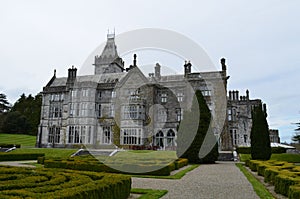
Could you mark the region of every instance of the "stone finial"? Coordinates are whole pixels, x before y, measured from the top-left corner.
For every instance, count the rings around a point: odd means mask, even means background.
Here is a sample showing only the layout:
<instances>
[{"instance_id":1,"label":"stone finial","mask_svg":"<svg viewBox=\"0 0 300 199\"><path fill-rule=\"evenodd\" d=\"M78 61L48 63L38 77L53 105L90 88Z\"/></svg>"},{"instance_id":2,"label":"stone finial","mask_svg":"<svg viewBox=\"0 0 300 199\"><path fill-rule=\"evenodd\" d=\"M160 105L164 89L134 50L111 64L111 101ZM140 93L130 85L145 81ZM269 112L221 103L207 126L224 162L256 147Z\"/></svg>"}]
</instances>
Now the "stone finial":
<instances>
[{"instance_id":1,"label":"stone finial","mask_svg":"<svg viewBox=\"0 0 300 199\"><path fill-rule=\"evenodd\" d=\"M54 69L54 77L56 77L56 69Z\"/></svg>"}]
</instances>

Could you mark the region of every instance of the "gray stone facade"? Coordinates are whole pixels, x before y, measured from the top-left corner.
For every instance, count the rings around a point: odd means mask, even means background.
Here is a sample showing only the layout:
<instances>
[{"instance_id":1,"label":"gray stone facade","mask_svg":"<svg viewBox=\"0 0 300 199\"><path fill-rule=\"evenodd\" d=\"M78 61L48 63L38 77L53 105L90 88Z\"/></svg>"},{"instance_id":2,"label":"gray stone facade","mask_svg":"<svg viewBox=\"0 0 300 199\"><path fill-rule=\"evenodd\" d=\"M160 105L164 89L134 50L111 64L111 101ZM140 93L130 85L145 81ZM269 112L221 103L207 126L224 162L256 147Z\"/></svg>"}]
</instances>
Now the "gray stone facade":
<instances>
[{"instance_id":1,"label":"gray stone facade","mask_svg":"<svg viewBox=\"0 0 300 199\"><path fill-rule=\"evenodd\" d=\"M41 147L73 147L83 145L94 148L107 148L114 147L114 143L123 146L154 146L166 150L172 150L176 149L177 129L178 125L183 116L183 112L190 109L193 96L195 90L201 90L215 119L211 123L212 128L219 142L220 150L230 150L235 146L242 146L250 144L251 114L251 107L259 104L262 100L250 100L248 90L246 96L239 98L237 91L230 91L227 98L227 83L228 79L225 59L221 59L222 70L210 72L192 73L190 61L183 64L183 75L169 75L165 76L161 74L161 67L158 63L154 67L154 73L145 76L136 64L137 55L134 55L133 64L125 69L123 60L119 57L114 40L114 35L108 34L107 42L101 55L95 57L95 75L77 76L77 69L73 67L68 70L68 77L56 77L56 73L43 89L43 98L37 145Z\"/></svg>"}]
</instances>

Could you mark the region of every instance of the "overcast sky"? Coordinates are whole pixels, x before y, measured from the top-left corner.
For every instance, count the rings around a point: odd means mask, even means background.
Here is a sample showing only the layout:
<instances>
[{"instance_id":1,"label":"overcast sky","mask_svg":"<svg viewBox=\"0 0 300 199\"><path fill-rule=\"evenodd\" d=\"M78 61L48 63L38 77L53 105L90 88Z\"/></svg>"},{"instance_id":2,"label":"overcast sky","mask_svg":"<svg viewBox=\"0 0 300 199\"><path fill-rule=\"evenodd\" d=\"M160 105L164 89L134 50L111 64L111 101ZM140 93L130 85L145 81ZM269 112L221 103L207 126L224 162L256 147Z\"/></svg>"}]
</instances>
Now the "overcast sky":
<instances>
[{"instance_id":1,"label":"overcast sky","mask_svg":"<svg viewBox=\"0 0 300 199\"><path fill-rule=\"evenodd\" d=\"M11 103L15 102L22 93L35 95L42 90L53 74L53 70L57 69L57 76L66 76L68 68L73 65L79 68L94 49L106 40L107 29L115 30L117 34L141 28L158 28L171 30L187 36L203 48L210 57L216 68L220 69L219 59L225 56L230 77L228 88L232 90L239 90L242 95L249 88L251 98L260 98L268 105L268 119L270 128L279 128L282 141L289 142L296 126L291 124L300 120L300 86L299 82L300 72L300 38L299 11L300 1L296 0L244 1L229 0L193 1L186 0L179 3L171 0L160 0L142 1L138 0L112 1L54 1L34 1L30 0L24 1L9 0L0 2L0 93L5 93ZM152 60L156 62L161 60Z\"/></svg>"}]
</instances>

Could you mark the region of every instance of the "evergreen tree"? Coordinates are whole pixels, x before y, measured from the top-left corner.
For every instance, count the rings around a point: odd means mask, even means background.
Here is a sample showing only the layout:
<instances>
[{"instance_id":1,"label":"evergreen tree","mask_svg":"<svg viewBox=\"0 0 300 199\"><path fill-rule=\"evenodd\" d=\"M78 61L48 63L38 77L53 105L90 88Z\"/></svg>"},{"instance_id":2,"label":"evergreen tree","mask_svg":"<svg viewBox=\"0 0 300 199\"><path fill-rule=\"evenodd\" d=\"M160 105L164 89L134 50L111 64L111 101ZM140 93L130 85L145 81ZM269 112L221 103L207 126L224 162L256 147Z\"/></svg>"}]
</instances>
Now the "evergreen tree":
<instances>
[{"instance_id":1,"label":"evergreen tree","mask_svg":"<svg viewBox=\"0 0 300 199\"><path fill-rule=\"evenodd\" d=\"M190 163L213 163L217 160L218 156L218 147L217 143L216 138L213 133L209 131L209 127L211 119L211 115L210 111L202 94L198 89L195 94L196 98L194 98L192 106L190 111L184 112L183 119L180 124L178 129L177 140L177 156L181 158L187 158ZM210 142L204 142L206 137L211 137ZM200 149L206 151L202 158L201 156ZM195 133L192 131L195 130ZM192 128L195 127L195 129Z\"/></svg>"},{"instance_id":2,"label":"evergreen tree","mask_svg":"<svg viewBox=\"0 0 300 199\"><path fill-rule=\"evenodd\" d=\"M299 126L295 129L295 134L292 138L292 141L294 141L300 144L300 122L296 123L295 124L297 125Z\"/></svg>"},{"instance_id":3,"label":"evergreen tree","mask_svg":"<svg viewBox=\"0 0 300 199\"><path fill-rule=\"evenodd\" d=\"M0 94L0 114L6 112L10 110L10 104L7 99L5 94L1 93Z\"/></svg>"},{"instance_id":4,"label":"evergreen tree","mask_svg":"<svg viewBox=\"0 0 300 199\"><path fill-rule=\"evenodd\" d=\"M41 95L37 95L34 97L30 95L29 94L27 98L25 94L22 94L15 104L13 106L10 111L7 115L3 124L1 130L6 133L19 133L32 135L36 135L38 130L39 120L40 122L40 116L42 100Z\"/></svg>"},{"instance_id":5,"label":"evergreen tree","mask_svg":"<svg viewBox=\"0 0 300 199\"><path fill-rule=\"evenodd\" d=\"M254 107L254 108L252 112L252 118L251 139L251 155L252 159L267 160L269 160L271 156L271 150L269 133L269 129L266 117L267 117L265 105L263 110L262 104L258 106Z\"/></svg>"}]
</instances>

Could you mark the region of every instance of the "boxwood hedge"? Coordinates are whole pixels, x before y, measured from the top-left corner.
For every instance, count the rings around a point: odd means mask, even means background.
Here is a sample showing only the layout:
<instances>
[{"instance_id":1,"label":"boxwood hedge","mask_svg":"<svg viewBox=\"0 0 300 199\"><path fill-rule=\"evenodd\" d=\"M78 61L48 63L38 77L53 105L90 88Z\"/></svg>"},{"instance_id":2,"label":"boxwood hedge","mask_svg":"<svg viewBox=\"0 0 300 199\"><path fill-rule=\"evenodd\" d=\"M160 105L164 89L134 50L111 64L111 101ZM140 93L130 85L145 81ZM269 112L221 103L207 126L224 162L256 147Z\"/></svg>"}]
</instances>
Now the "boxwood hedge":
<instances>
[{"instance_id":1,"label":"boxwood hedge","mask_svg":"<svg viewBox=\"0 0 300 199\"><path fill-rule=\"evenodd\" d=\"M42 157L46 155L43 153L7 153L1 152L0 155L0 161L10 161L27 160L36 160L39 158L37 157Z\"/></svg>"},{"instance_id":2,"label":"boxwood hedge","mask_svg":"<svg viewBox=\"0 0 300 199\"><path fill-rule=\"evenodd\" d=\"M300 166L296 166L295 164L282 161L276 161L272 160L266 161L250 160L246 162L246 166L247 166L253 171L257 171L258 175L264 176L264 181L274 185L275 191L275 192L283 195L286 196L291 199L299 199L300 193Z\"/></svg>"},{"instance_id":3,"label":"boxwood hedge","mask_svg":"<svg viewBox=\"0 0 300 199\"><path fill-rule=\"evenodd\" d=\"M115 163L104 164L91 156L89 157L76 157L65 159L51 159L39 158L39 163L43 163L45 168L60 168L77 170L94 171L100 172L119 173L127 174L144 175L167 176L174 170L182 168L188 164L188 159L179 159L175 161L168 164L157 163L149 161L146 161L142 163L138 163L130 162L126 163L125 161L119 161ZM129 172L131 171L137 171L135 172Z\"/></svg>"},{"instance_id":4,"label":"boxwood hedge","mask_svg":"<svg viewBox=\"0 0 300 199\"><path fill-rule=\"evenodd\" d=\"M126 199L130 195L131 185L131 177L115 174L99 173L93 172L55 169L41 169L21 168L0 166L0 198L7 199L32 198L60 198L69 199L73 198L112 199Z\"/></svg>"}]
</instances>

